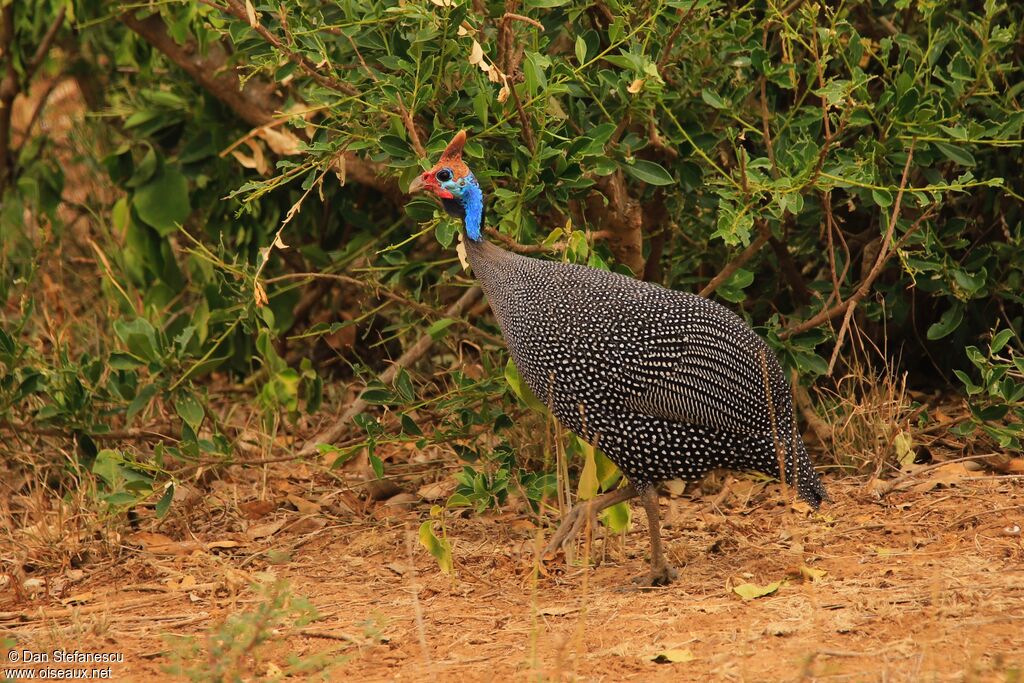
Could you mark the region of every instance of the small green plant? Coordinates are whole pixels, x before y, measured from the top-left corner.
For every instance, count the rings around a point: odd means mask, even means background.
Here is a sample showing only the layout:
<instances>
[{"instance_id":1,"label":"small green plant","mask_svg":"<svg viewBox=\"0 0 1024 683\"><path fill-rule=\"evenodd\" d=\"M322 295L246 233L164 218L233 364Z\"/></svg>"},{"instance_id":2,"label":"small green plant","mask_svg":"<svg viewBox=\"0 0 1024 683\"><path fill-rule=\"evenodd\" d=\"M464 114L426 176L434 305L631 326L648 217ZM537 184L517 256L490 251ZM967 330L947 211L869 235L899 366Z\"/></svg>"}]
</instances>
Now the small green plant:
<instances>
[{"instance_id":1,"label":"small green plant","mask_svg":"<svg viewBox=\"0 0 1024 683\"><path fill-rule=\"evenodd\" d=\"M977 382L965 372L960 370L953 371L967 391L970 419L956 427L954 431L962 436L969 436L979 429L996 442L1001 448L1019 451L1024 437L1024 357L1011 343L1014 338L1014 332L1008 328L994 333L985 352L974 346L968 346L965 351L979 378Z\"/></svg>"},{"instance_id":2,"label":"small green plant","mask_svg":"<svg viewBox=\"0 0 1024 683\"><path fill-rule=\"evenodd\" d=\"M319 618L316 609L307 599L292 594L286 581L274 580L256 586L257 604L249 611L232 615L219 625L214 627L203 637L188 637L173 643L170 664L167 668L168 673L195 681L222 683L233 683L245 680L278 680L298 674L310 674L323 671L335 663L337 658L328 654L300 657L294 654L288 655L283 665L273 661L265 646L281 632L306 626Z\"/></svg>"}]
</instances>

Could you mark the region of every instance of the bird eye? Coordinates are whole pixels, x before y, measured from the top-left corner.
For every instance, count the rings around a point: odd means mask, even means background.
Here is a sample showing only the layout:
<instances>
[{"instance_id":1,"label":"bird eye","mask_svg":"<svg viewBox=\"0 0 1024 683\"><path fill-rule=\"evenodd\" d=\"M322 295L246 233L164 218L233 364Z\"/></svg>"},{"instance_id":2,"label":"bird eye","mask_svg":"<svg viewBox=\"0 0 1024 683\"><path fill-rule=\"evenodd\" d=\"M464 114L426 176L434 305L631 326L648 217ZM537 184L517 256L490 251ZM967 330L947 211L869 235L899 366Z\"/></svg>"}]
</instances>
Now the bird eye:
<instances>
[{"instance_id":1,"label":"bird eye","mask_svg":"<svg viewBox=\"0 0 1024 683\"><path fill-rule=\"evenodd\" d=\"M452 179L452 172L448 169L442 169L436 173L436 177L438 181L442 182L446 182Z\"/></svg>"}]
</instances>

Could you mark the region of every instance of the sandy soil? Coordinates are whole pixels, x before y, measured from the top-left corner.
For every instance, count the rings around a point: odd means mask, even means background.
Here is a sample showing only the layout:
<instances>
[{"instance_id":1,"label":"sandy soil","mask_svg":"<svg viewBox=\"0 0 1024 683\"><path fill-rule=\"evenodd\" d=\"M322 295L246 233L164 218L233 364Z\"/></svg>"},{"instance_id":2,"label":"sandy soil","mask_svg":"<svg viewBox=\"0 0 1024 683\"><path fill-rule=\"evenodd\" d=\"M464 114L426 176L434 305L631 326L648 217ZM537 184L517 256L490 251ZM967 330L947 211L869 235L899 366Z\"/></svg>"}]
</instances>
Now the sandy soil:
<instances>
[{"instance_id":1,"label":"sandy soil","mask_svg":"<svg viewBox=\"0 0 1024 683\"><path fill-rule=\"evenodd\" d=\"M268 597L251 585L285 578L291 594L308 598L320 616L310 624L278 623L268 641L245 651L238 661L243 680L263 680L290 672L297 680L454 680L1009 681L1022 680L1024 631L1024 494L1019 479L972 474L948 487L948 477L928 478L877 502L853 480L828 482L835 502L816 514L787 504L777 487L732 478L720 494L662 500L667 547L681 574L672 587L636 590L628 579L644 570L647 544L644 515L636 508L630 533L593 541L594 568L557 560L539 568L533 559L540 539L549 534L526 515L509 513L446 519L455 559L455 575L445 576L415 536L430 504L403 507L362 501L325 480L303 477L301 470L281 468L263 480L262 502L254 471L240 471L175 521L142 520L142 530L125 535L119 559L50 574L34 597L6 593L0 601L0 632L14 638L16 650L50 651L59 648L123 653L124 662L112 665L113 680L165 680L172 652L184 652L179 635L196 635L201 653L185 658L199 681L210 668L208 635L230 616L250 612ZM747 601L731 589L746 582L761 586L782 580L775 593ZM657 662L659 652L685 662ZM296 657L315 671L298 672Z\"/></svg>"}]
</instances>

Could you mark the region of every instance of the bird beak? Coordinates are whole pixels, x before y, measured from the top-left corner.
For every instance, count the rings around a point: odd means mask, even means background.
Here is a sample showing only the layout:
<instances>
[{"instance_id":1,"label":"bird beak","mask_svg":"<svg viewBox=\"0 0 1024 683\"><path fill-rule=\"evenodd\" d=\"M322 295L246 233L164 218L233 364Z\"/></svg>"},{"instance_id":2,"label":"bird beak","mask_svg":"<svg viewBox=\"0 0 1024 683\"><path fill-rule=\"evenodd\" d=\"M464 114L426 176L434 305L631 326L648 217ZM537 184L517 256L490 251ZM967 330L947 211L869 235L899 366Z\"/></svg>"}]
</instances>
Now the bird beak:
<instances>
[{"instance_id":1,"label":"bird beak","mask_svg":"<svg viewBox=\"0 0 1024 683\"><path fill-rule=\"evenodd\" d=\"M423 179L422 175L420 175L413 179L413 180L410 184L408 191L409 194L414 194L422 191L426 188L426 184Z\"/></svg>"}]
</instances>

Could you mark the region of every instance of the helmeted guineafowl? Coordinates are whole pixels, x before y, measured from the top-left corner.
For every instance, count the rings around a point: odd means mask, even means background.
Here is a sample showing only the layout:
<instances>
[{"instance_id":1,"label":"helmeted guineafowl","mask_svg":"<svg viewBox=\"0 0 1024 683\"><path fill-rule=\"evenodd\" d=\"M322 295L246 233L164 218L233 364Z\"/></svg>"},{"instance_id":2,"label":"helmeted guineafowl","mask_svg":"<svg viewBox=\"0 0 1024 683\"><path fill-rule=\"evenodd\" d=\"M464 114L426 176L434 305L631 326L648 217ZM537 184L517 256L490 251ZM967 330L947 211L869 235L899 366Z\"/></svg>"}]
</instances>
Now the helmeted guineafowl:
<instances>
[{"instance_id":1,"label":"helmeted guineafowl","mask_svg":"<svg viewBox=\"0 0 1024 683\"><path fill-rule=\"evenodd\" d=\"M601 509L639 495L648 516L651 541L651 570L642 583L667 584L677 575L662 552L656 484L669 479L694 479L715 468L750 469L785 478L814 509L828 497L795 428L790 389L774 354L742 319L716 302L595 268L531 258L501 249L482 237L484 202L478 182L461 158L466 135L458 132L436 165L412 181L410 192L428 190L439 198L446 212L463 220L466 257L489 302L513 359L528 386L565 427L601 449L622 471L630 485L576 506L563 521L547 550L555 551Z\"/></svg>"}]
</instances>

